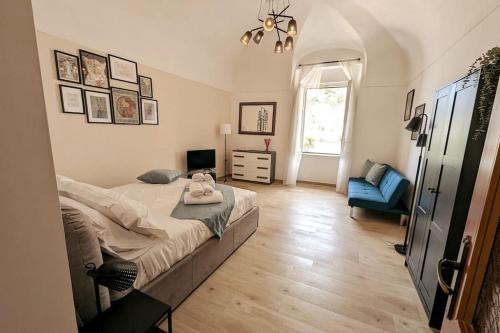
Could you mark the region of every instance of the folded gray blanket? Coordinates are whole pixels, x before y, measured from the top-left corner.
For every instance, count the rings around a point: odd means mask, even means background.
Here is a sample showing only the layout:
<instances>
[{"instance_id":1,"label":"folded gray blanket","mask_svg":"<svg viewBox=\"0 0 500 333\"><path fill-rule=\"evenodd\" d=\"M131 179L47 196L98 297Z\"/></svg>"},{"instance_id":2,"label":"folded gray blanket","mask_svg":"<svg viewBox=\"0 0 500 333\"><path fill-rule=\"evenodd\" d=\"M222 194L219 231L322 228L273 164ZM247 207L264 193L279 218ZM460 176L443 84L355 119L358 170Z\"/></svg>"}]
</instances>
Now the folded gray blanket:
<instances>
[{"instance_id":1,"label":"folded gray blanket","mask_svg":"<svg viewBox=\"0 0 500 333\"><path fill-rule=\"evenodd\" d=\"M235 202L234 192L232 187L220 184L216 184L215 189L222 192L224 199L222 203L199 205L185 205L183 201L184 193L189 190L187 188L182 194L179 202L171 213L171 217L178 219L192 219L199 220L205 224L218 238L221 238L234 206Z\"/></svg>"}]
</instances>

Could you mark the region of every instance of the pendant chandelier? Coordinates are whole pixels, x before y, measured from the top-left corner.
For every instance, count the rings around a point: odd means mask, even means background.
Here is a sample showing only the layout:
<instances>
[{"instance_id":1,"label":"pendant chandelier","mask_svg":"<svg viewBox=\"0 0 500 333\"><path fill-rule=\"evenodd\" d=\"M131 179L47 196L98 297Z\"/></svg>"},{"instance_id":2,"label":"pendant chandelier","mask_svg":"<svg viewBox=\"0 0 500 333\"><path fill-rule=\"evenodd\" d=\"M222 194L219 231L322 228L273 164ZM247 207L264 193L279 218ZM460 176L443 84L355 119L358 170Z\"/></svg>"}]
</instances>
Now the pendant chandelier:
<instances>
[{"instance_id":1,"label":"pendant chandelier","mask_svg":"<svg viewBox=\"0 0 500 333\"><path fill-rule=\"evenodd\" d=\"M283 53L283 50L288 51L294 50L293 49L294 42L293 37L297 35L298 30L297 27L297 23L293 17L294 16L285 15L290 6L290 2L285 3L285 0L281 1L277 0L267 0L267 16L265 19L261 18L262 0L261 1L259 11L257 18L261 24L256 28L246 31L240 39L241 43L247 46L251 41L253 33L257 31L252 39L256 44L260 44L264 36L264 32L271 32L276 31L277 37L278 39L275 44L274 52L278 54ZM287 29L286 31L279 27L280 24L287 25ZM283 44L281 33L286 36Z\"/></svg>"}]
</instances>

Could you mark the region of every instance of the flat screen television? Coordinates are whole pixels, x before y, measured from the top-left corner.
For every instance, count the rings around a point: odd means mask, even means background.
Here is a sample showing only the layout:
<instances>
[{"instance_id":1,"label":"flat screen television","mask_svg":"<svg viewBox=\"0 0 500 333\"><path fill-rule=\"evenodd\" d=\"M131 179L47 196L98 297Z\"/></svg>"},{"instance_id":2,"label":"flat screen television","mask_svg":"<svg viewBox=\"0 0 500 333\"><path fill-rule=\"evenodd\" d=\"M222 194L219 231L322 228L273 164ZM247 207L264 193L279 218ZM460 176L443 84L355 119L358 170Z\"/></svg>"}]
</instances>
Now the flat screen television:
<instances>
[{"instance_id":1,"label":"flat screen television","mask_svg":"<svg viewBox=\"0 0 500 333\"><path fill-rule=\"evenodd\" d=\"M210 149L208 150L195 150L187 151L187 165L188 171L215 168L216 166L216 159L215 157L216 153L215 149Z\"/></svg>"}]
</instances>

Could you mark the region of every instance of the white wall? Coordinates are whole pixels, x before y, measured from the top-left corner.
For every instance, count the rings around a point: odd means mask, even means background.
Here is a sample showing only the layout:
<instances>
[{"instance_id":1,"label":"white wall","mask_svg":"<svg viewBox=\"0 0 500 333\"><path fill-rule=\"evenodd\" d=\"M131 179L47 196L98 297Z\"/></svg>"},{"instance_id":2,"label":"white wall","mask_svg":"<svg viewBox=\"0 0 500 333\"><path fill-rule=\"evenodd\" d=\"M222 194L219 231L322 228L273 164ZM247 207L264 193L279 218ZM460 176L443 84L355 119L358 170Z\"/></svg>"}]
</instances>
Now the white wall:
<instances>
[{"instance_id":1,"label":"white wall","mask_svg":"<svg viewBox=\"0 0 500 333\"><path fill-rule=\"evenodd\" d=\"M405 91L415 89L414 107L422 103L426 103L426 113L431 114L433 107L433 102L435 91L446 84L454 81L467 73L468 67L482 53L495 46L500 45L500 10L497 6L497 9L480 21L476 23L474 27L459 38L455 44L444 52L430 65L414 78L410 82ZM398 153L397 165L413 183L419 151L415 145L415 141L410 141L410 133L403 129L405 124L401 119L399 125L399 139L400 143Z\"/></svg>"},{"instance_id":2,"label":"white wall","mask_svg":"<svg viewBox=\"0 0 500 333\"><path fill-rule=\"evenodd\" d=\"M0 331L12 333L51 332L76 332L75 316L64 233L56 186L42 85L31 5L29 0L0 1L0 70L2 78L0 82L0 113L2 117L0 124L0 223L2 230L0 234L0 277L1 285L0 308Z\"/></svg>"}]
</instances>

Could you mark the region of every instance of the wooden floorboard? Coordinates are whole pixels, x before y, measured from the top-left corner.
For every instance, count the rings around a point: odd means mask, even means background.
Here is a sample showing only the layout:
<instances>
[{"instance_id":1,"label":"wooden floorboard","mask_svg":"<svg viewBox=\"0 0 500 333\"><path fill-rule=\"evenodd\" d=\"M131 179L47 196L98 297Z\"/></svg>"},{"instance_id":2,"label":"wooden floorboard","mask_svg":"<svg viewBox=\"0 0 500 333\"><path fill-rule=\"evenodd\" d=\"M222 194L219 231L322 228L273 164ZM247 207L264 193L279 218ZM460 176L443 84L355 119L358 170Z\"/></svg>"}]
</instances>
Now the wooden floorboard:
<instances>
[{"instance_id":1,"label":"wooden floorboard","mask_svg":"<svg viewBox=\"0 0 500 333\"><path fill-rule=\"evenodd\" d=\"M404 258L395 252L390 244L402 242L405 229L399 225L399 218L355 209L355 219L349 218L349 208L346 204L346 197L335 192L335 188L314 184L300 184L296 187L286 187L280 184L262 185L235 181L228 184L257 192L261 215L257 232L175 311L173 316L175 332L195 333L262 332L433 332L427 326L427 319L404 264Z\"/></svg>"}]
</instances>

